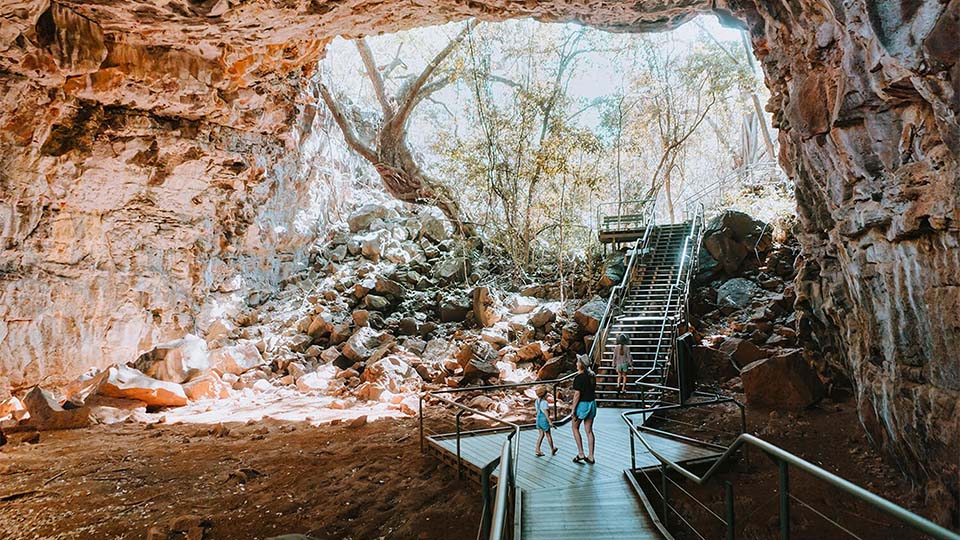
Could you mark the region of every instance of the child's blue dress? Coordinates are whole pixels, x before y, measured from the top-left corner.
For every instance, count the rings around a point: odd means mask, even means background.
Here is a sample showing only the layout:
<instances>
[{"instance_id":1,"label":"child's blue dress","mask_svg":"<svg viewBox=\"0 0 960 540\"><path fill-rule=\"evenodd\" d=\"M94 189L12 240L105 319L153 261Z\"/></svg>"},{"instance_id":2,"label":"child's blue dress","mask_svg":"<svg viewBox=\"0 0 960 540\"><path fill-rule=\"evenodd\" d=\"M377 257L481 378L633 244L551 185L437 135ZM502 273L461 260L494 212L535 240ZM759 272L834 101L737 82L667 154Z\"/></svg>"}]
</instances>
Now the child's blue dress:
<instances>
[{"instance_id":1,"label":"child's blue dress","mask_svg":"<svg viewBox=\"0 0 960 540\"><path fill-rule=\"evenodd\" d=\"M537 428L546 432L550 431L550 426L547 415L549 409L549 405L546 400L542 400L538 398L535 402L535 407L537 412L536 423Z\"/></svg>"}]
</instances>

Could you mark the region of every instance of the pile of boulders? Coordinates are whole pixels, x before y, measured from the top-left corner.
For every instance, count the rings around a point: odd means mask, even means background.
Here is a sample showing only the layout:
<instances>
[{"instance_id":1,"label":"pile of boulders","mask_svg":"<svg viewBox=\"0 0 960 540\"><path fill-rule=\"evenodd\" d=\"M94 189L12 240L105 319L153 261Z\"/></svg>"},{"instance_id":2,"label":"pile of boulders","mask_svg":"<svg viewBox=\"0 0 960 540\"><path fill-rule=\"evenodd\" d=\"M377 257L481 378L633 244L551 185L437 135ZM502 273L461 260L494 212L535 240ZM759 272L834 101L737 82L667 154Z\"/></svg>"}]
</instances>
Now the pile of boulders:
<instances>
[{"instance_id":1,"label":"pile of boulders","mask_svg":"<svg viewBox=\"0 0 960 540\"><path fill-rule=\"evenodd\" d=\"M450 227L436 209L422 208L414 214L397 203L363 205L316 247L312 267L285 280L280 290L267 294L258 290L247 295L246 309L232 316L223 315L198 326L206 329L157 346L129 362L89 372L56 395L38 388L17 410L26 410L18 419L8 410L7 423L29 423L40 429L122 419L159 408L181 406L194 401L225 398L240 392L269 392L282 387L294 387L302 392L386 403L411 414L416 412L417 395L423 390L504 381L512 382L553 379L573 367L576 354L585 353L606 304L599 297L585 303L577 300L559 301L559 286L547 283L508 291L491 278L493 264L468 241L452 238Z\"/></svg>"},{"instance_id":2,"label":"pile of boulders","mask_svg":"<svg viewBox=\"0 0 960 540\"><path fill-rule=\"evenodd\" d=\"M794 308L796 294L792 280L796 274L795 263L800 251L792 236L779 244L773 243L771 227L740 212L726 211L706 224L697 275L691 300L691 311L695 326L704 337L693 352L699 364L701 382L717 383L730 389L743 392L750 405L782 409L802 409L818 401L825 390L813 366L812 350L805 350L798 329L798 318Z\"/></svg>"}]
</instances>

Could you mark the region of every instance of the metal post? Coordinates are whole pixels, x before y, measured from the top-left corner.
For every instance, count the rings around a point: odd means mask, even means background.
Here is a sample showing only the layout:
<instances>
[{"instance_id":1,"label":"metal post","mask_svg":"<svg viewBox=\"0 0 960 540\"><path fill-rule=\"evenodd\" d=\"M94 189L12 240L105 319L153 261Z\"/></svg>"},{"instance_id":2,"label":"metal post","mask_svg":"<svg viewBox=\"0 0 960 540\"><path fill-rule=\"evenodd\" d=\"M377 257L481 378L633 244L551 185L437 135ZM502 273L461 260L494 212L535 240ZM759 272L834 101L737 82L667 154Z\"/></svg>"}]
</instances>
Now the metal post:
<instances>
[{"instance_id":1,"label":"metal post","mask_svg":"<svg viewBox=\"0 0 960 540\"><path fill-rule=\"evenodd\" d=\"M490 497L490 471L484 467L481 477L481 489L483 505L483 510L481 530L481 534L485 537L489 532L491 523L492 513Z\"/></svg>"},{"instance_id":2,"label":"metal post","mask_svg":"<svg viewBox=\"0 0 960 540\"><path fill-rule=\"evenodd\" d=\"M669 520L667 492L668 486L666 471L666 465L661 463L661 486L663 523L664 527L668 527Z\"/></svg>"},{"instance_id":3,"label":"metal post","mask_svg":"<svg viewBox=\"0 0 960 540\"><path fill-rule=\"evenodd\" d=\"M788 463L783 460L778 460L779 470L779 498L780 540L789 540L790 536L790 511L789 486Z\"/></svg>"},{"instance_id":4,"label":"metal post","mask_svg":"<svg viewBox=\"0 0 960 540\"><path fill-rule=\"evenodd\" d=\"M735 515L734 502L733 487L731 482L725 480L724 485L725 515L726 522L726 540L735 540L736 531L735 524Z\"/></svg>"},{"instance_id":5,"label":"metal post","mask_svg":"<svg viewBox=\"0 0 960 540\"><path fill-rule=\"evenodd\" d=\"M458 478L462 478L462 469L461 446L461 416L466 411L462 410L457 413L456 418L456 442L457 464L457 470Z\"/></svg>"},{"instance_id":6,"label":"metal post","mask_svg":"<svg viewBox=\"0 0 960 540\"><path fill-rule=\"evenodd\" d=\"M632 428L628 433L630 440L631 467L631 475L637 468L636 464L635 445L635 437Z\"/></svg>"},{"instance_id":7,"label":"metal post","mask_svg":"<svg viewBox=\"0 0 960 540\"><path fill-rule=\"evenodd\" d=\"M420 444L420 448L422 454L425 450L424 431L424 427L423 404L423 395L421 395L419 401L419 426Z\"/></svg>"},{"instance_id":8,"label":"metal post","mask_svg":"<svg viewBox=\"0 0 960 540\"><path fill-rule=\"evenodd\" d=\"M554 383L553 388L553 420L556 422L558 419L558 383Z\"/></svg>"}]
</instances>

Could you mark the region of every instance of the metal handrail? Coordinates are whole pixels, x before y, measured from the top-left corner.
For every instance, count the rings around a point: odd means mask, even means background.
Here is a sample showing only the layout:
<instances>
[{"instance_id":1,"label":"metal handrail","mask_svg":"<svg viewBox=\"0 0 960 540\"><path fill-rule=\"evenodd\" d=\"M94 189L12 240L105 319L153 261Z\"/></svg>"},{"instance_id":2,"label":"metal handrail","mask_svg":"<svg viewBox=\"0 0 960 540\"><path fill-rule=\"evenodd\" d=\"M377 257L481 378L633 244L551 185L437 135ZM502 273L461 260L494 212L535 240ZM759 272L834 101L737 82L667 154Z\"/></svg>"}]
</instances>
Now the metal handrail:
<instances>
[{"instance_id":1,"label":"metal handrail","mask_svg":"<svg viewBox=\"0 0 960 540\"><path fill-rule=\"evenodd\" d=\"M670 288L664 307L664 313L654 358L654 364L637 380L641 382L658 370L662 373L663 367L660 356L667 323L676 321L676 317L670 316L671 307L674 291L679 288L682 277L684 284L684 296L683 301L685 306L688 299L691 275L690 266L684 267L687 258L687 254L691 238L695 235L699 238L702 227L698 226L698 220L702 220L702 213L697 213L691 223L691 228L684 241L675 284ZM675 326L671 333L671 344L676 336ZM685 279L684 273L687 269ZM699 246L699 239L697 245Z\"/></svg>"},{"instance_id":2,"label":"metal handrail","mask_svg":"<svg viewBox=\"0 0 960 540\"><path fill-rule=\"evenodd\" d=\"M748 446L758 448L776 461L781 468L781 511L786 513L787 519L781 519L781 527L789 527L789 493L786 487L787 478L786 467L791 466L798 468L822 481L851 495L857 499L872 505L881 511L896 518L914 528L939 540L960 540L960 536L888 500L858 486L811 463L767 441L746 433L741 433L701 477L659 452L646 440L642 433L644 426L638 426L631 421L630 416L648 414L654 409L640 409L622 413L621 417L631 431L631 449L633 439L639 439L648 452L658 460L662 466L672 470L698 485L704 485L716 475L725 463L732 460L737 451L742 447ZM789 537L788 530L785 537Z\"/></svg>"},{"instance_id":3,"label":"metal handrail","mask_svg":"<svg viewBox=\"0 0 960 540\"><path fill-rule=\"evenodd\" d=\"M604 313L599 322L597 331L589 352L588 357L593 365L598 365L597 348L599 343L601 352L606 340L607 328L611 321L611 316L614 304L620 311L625 296L622 295L630 281L637 261L647 249L650 240L652 228L652 221L657 201L656 192L651 198L645 199L647 205L644 211L647 215L644 220L646 225L643 237L635 243L621 282L612 288L608 298Z\"/></svg>"},{"instance_id":4,"label":"metal handrail","mask_svg":"<svg viewBox=\"0 0 960 540\"><path fill-rule=\"evenodd\" d=\"M507 517L509 506L508 500L516 480L516 474L510 472L515 461L510 440L506 440L503 444L499 459L501 472L501 477L498 482L492 516L489 540L502 540L506 535L508 522ZM506 475L512 475L513 478L505 479Z\"/></svg>"}]
</instances>

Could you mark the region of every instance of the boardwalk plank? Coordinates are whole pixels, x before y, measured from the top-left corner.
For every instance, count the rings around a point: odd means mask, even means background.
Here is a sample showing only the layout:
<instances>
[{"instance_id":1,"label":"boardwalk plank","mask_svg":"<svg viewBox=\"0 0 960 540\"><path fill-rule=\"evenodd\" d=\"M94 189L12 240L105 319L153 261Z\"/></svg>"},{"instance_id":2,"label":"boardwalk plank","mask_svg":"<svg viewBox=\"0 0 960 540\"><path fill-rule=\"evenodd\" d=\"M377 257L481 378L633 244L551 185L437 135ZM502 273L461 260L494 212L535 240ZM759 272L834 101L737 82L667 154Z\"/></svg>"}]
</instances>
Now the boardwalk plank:
<instances>
[{"instance_id":1,"label":"boardwalk plank","mask_svg":"<svg viewBox=\"0 0 960 540\"><path fill-rule=\"evenodd\" d=\"M533 454L538 431L531 429L521 431L517 483L523 492L521 527L523 540L549 539L554 540L594 538L659 539L659 534L624 476L624 471L630 467L629 432L620 417L618 409L601 408L594 425L596 465L576 464L571 461L576 452L571 428L568 424L553 430L554 441L560 450L557 456L551 456L545 440L542 447L547 456L537 458ZM480 468L499 456L507 436L502 433L462 437L461 454L465 464ZM717 452L668 438L650 434L646 439L659 451L677 462L715 456ZM660 463L637 442L636 462L639 467L653 466ZM456 439L443 439L434 442L455 456Z\"/></svg>"}]
</instances>

